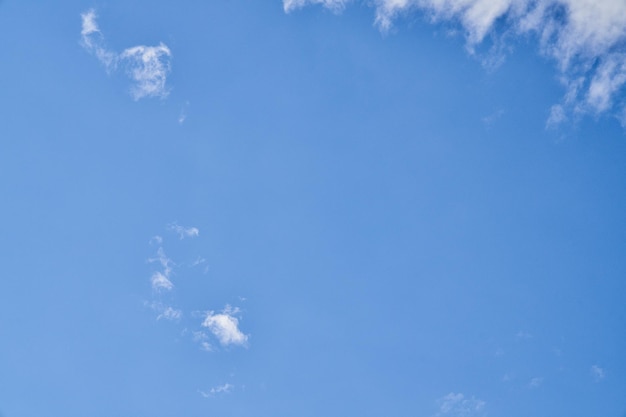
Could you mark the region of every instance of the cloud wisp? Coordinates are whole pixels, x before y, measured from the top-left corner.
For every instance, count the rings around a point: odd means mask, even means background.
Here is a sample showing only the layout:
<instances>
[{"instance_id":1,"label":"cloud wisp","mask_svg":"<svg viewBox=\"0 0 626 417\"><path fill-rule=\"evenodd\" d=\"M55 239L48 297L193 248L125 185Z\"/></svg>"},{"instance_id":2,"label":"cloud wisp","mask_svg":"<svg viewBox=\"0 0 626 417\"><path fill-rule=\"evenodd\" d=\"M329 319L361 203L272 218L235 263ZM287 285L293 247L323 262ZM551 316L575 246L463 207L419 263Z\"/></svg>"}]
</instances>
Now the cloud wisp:
<instances>
[{"instance_id":1,"label":"cloud wisp","mask_svg":"<svg viewBox=\"0 0 626 417\"><path fill-rule=\"evenodd\" d=\"M130 92L135 101L145 97L167 97L169 90L166 84L167 76L171 69L171 51L165 44L161 43L156 46L149 46L141 45L130 47L119 53L111 50L106 47L103 36L97 24L97 15L95 10L91 9L81 15L82 22L81 43L84 48L91 53L103 64L108 72L112 72L121 67L133 82Z\"/></svg>"},{"instance_id":2,"label":"cloud wisp","mask_svg":"<svg viewBox=\"0 0 626 417\"><path fill-rule=\"evenodd\" d=\"M225 383L225 384L214 387L211 388L208 392L206 391L199 391L202 397L207 398L213 397L217 395L222 395L231 393L234 389L234 385L229 383Z\"/></svg>"},{"instance_id":3,"label":"cloud wisp","mask_svg":"<svg viewBox=\"0 0 626 417\"><path fill-rule=\"evenodd\" d=\"M148 262L152 263L157 262L162 266L162 270L153 272L151 278L151 282L153 290L157 291L166 290L172 290L174 286L170 279L172 272L172 267L173 263L171 259L167 257L162 247L159 247L157 251L157 257L149 259Z\"/></svg>"},{"instance_id":4,"label":"cloud wisp","mask_svg":"<svg viewBox=\"0 0 626 417\"><path fill-rule=\"evenodd\" d=\"M239 330L239 319L234 315L239 314L240 310L227 305L221 313L208 312L201 326L208 328L211 332L218 340L222 346L236 345L241 346L247 346L248 336Z\"/></svg>"},{"instance_id":5,"label":"cloud wisp","mask_svg":"<svg viewBox=\"0 0 626 417\"><path fill-rule=\"evenodd\" d=\"M375 24L383 31L388 31L398 18L417 11L423 13L434 22L451 21L461 26L466 34L467 47L471 54L488 37L499 42L512 36L535 36L541 54L554 60L566 92L560 104L553 105L547 125L554 125L564 122L572 115L614 113L626 128L626 105L616 102L626 83L626 2L622 0L376 0L363 2L375 6ZM290 12L307 5L317 4L335 11L343 9L351 0L283 0L284 12Z\"/></svg>"},{"instance_id":6,"label":"cloud wisp","mask_svg":"<svg viewBox=\"0 0 626 417\"><path fill-rule=\"evenodd\" d=\"M179 235L180 240L187 238L198 237L199 235L199 229L195 227L185 227L177 224L177 223L173 223L168 226L168 230L172 231Z\"/></svg>"}]
</instances>

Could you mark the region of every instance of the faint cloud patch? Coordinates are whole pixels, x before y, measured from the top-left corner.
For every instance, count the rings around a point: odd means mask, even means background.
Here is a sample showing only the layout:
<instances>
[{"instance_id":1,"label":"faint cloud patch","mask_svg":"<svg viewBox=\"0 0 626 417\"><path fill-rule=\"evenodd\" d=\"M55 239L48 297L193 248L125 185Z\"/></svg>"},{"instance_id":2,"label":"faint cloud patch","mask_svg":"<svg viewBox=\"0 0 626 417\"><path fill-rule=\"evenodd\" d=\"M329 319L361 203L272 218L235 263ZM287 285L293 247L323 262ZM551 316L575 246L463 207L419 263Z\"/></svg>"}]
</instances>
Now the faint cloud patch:
<instances>
[{"instance_id":1,"label":"faint cloud patch","mask_svg":"<svg viewBox=\"0 0 626 417\"><path fill-rule=\"evenodd\" d=\"M516 333L515 338L519 341L529 340L533 338L533 335L528 332L520 330Z\"/></svg>"},{"instance_id":2,"label":"faint cloud patch","mask_svg":"<svg viewBox=\"0 0 626 417\"><path fill-rule=\"evenodd\" d=\"M195 227L188 227L180 226L175 222L168 225L168 230L172 231L179 235L179 239L198 237L199 235L199 229Z\"/></svg>"},{"instance_id":3,"label":"faint cloud patch","mask_svg":"<svg viewBox=\"0 0 626 417\"><path fill-rule=\"evenodd\" d=\"M150 46L140 45L128 48L119 53L107 48L102 34L97 23L97 14L93 8L81 14L82 23L81 34L81 45L89 52L95 55L98 60L104 65L107 72L111 72L122 66L128 76L134 83L130 91L132 97L136 100L146 97L158 97L165 98L170 91L166 85L167 77L171 69L171 51L165 44L161 43L157 46Z\"/></svg>"},{"instance_id":4,"label":"faint cloud patch","mask_svg":"<svg viewBox=\"0 0 626 417\"><path fill-rule=\"evenodd\" d=\"M528 385L530 389L536 389L540 387L543 383L543 378L541 377L535 377L531 379Z\"/></svg>"},{"instance_id":5,"label":"faint cloud patch","mask_svg":"<svg viewBox=\"0 0 626 417\"><path fill-rule=\"evenodd\" d=\"M483 415L486 404L486 402L475 397L467 398L463 393L450 393L438 400L439 406L439 412L435 415L442 416L467 417Z\"/></svg>"},{"instance_id":6,"label":"faint cloud patch","mask_svg":"<svg viewBox=\"0 0 626 417\"><path fill-rule=\"evenodd\" d=\"M597 365L593 365L590 370L593 380L596 383L601 381L606 377L606 373L605 370Z\"/></svg>"},{"instance_id":7,"label":"faint cloud patch","mask_svg":"<svg viewBox=\"0 0 626 417\"><path fill-rule=\"evenodd\" d=\"M207 391L199 391L202 397L207 398L213 397L217 395L222 395L229 394L235 389L234 385L229 383L225 383L225 384L214 387Z\"/></svg>"},{"instance_id":8,"label":"faint cloud patch","mask_svg":"<svg viewBox=\"0 0 626 417\"><path fill-rule=\"evenodd\" d=\"M182 124L186 121L187 117L187 110L189 106L189 101L187 101L183 106L180 111L178 119L178 123L181 124Z\"/></svg>"},{"instance_id":9,"label":"faint cloud patch","mask_svg":"<svg viewBox=\"0 0 626 417\"><path fill-rule=\"evenodd\" d=\"M159 302L153 302L151 303L146 303L151 309L157 313L157 321L162 319L170 321L179 321L182 317L183 314L181 310L173 308L173 307L165 305Z\"/></svg>"},{"instance_id":10,"label":"faint cloud patch","mask_svg":"<svg viewBox=\"0 0 626 417\"><path fill-rule=\"evenodd\" d=\"M482 121L485 126L485 127L489 128L493 126L497 120L499 120L504 114L505 113L503 109L500 109L482 118Z\"/></svg>"}]
</instances>

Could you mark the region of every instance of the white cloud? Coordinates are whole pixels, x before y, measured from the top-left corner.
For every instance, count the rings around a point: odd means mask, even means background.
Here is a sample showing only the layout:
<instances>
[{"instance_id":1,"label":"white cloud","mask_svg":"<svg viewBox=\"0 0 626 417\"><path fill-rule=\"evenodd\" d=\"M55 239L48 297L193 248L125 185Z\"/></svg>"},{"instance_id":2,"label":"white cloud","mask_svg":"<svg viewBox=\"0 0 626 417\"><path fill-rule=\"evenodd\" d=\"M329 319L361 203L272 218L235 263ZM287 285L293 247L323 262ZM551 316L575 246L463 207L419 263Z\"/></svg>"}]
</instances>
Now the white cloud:
<instances>
[{"instance_id":1,"label":"white cloud","mask_svg":"<svg viewBox=\"0 0 626 417\"><path fill-rule=\"evenodd\" d=\"M554 125L567 120L566 113L601 113L613 110L615 99L626 84L626 1L621 0L361 0L366 4L374 4L376 25L383 31L387 31L398 17L416 11L424 12L434 21L450 21L460 24L466 35L468 51L472 52L489 35L493 33L496 44L510 35L524 36L530 34L536 37L540 52L555 61L567 91L560 105L552 108L548 124ZM282 0L286 13L310 4L318 4L333 10L340 10L349 2L345 0ZM620 103L621 108L616 113L626 112L626 107Z\"/></svg>"},{"instance_id":2,"label":"white cloud","mask_svg":"<svg viewBox=\"0 0 626 417\"><path fill-rule=\"evenodd\" d=\"M173 224L168 225L168 229L178 234L181 240L187 237L198 237L199 235L199 229L195 227L185 227L181 226L176 223L171 223Z\"/></svg>"},{"instance_id":3,"label":"white cloud","mask_svg":"<svg viewBox=\"0 0 626 417\"><path fill-rule=\"evenodd\" d=\"M82 23L81 36L81 42L84 48L94 54L102 64L104 64L107 70L108 71L114 68L117 62L117 57L115 53L110 51L105 47L103 38L96 21L97 17L95 10L91 9L86 12L81 14Z\"/></svg>"},{"instance_id":4,"label":"white cloud","mask_svg":"<svg viewBox=\"0 0 626 417\"><path fill-rule=\"evenodd\" d=\"M599 382L604 379L606 375L605 370L597 365L593 365L590 370L594 382Z\"/></svg>"},{"instance_id":5,"label":"white cloud","mask_svg":"<svg viewBox=\"0 0 626 417\"><path fill-rule=\"evenodd\" d=\"M166 275L158 271L153 273L151 277L151 283L153 289L158 291L163 289L166 290L170 290L173 288L173 284Z\"/></svg>"},{"instance_id":6,"label":"white cloud","mask_svg":"<svg viewBox=\"0 0 626 417\"><path fill-rule=\"evenodd\" d=\"M199 391L200 394L205 398L213 397L214 396L218 394L228 394L230 393L234 390L235 386L229 383L225 383L225 384L211 388L208 392L203 391Z\"/></svg>"},{"instance_id":7,"label":"white cloud","mask_svg":"<svg viewBox=\"0 0 626 417\"><path fill-rule=\"evenodd\" d=\"M152 288L157 291L164 290L171 290L174 286L170 279L172 272L172 268L173 262L167 256L161 246L157 251L157 257L155 258L148 259L148 262L152 263L156 262L160 263L161 267L163 268L162 271L156 271L152 274L151 278Z\"/></svg>"},{"instance_id":8,"label":"white cloud","mask_svg":"<svg viewBox=\"0 0 626 417\"><path fill-rule=\"evenodd\" d=\"M468 417L482 414L486 405L486 402L475 398L474 397L468 398L462 393L450 393L439 399L439 409L438 416L449 416Z\"/></svg>"},{"instance_id":9,"label":"white cloud","mask_svg":"<svg viewBox=\"0 0 626 417\"><path fill-rule=\"evenodd\" d=\"M302 7L308 4L318 4L335 11L338 11L344 8L346 4L350 3L350 0L283 0L283 6L286 13L290 12L294 10Z\"/></svg>"},{"instance_id":10,"label":"white cloud","mask_svg":"<svg viewBox=\"0 0 626 417\"><path fill-rule=\"evenodd\" d=\"M171 68L170 60L171 56L171 51L165 44L161 43L157 46L147 46L141 45L128 48L121 53L110 50L105 46L104 38L97 24L97 15L95 10L91 9L81 15L82 22L81 41L84 48L95 55L108 71L116 70L121 65L134 83L131 89L131 94L135 100L147 97L167 97L169 90L166 85L167 77Z\"/></svg>"},{"instance_id":11,"label":"white cloud","mask_svg":"<svg viewBox=\"0 0 626 417\"><path fill-rule=\"evenodd\" d=\"M138 100L144 97L166 97L169 92L166 86L166 79L170 69L170 63L171 51L165 44L161 43L157 46L137 46L126 49L119 55L119 59L127 63L126 69L128 74L135 84L131 89L131 93L134 99Z\"/></svg>"},{"instance_id":12,"label":"white cloud","mask_svg":"<svg viewBox=\"0 0 626 417\"><path fill-rule=\"evenodd\" d=\"M202 325L204 327L208 328L219 341L221 345L225 346L232 345L237 345L244 346L247 344L248 336L241 332L238 327L239 325L239 320L234 315L240 312L238 309L233 309L231 306L227 305L224 310L220 313L215 314L211 311L207 313Z\"/></svg>"}]
</instances>

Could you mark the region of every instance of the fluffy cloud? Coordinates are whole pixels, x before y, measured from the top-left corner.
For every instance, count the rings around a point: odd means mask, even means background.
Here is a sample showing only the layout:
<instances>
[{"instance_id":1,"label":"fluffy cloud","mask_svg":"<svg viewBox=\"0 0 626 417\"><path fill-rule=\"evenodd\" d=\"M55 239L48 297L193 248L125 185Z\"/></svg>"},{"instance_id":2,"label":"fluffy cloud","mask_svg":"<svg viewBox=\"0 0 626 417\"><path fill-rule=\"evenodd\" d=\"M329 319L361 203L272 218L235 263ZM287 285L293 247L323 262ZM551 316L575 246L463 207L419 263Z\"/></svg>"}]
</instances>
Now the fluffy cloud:
<instances>
[{"instance_id":1,"label":"fluffy cloud","mask_svg":"<svg viewBox=\"0 0 626 417\"><path fill-rule=\"evenodd\" d=\"M440 399L439 400L439 411L438 416L449 416L468 417L482 414L486 404L485 401L480 400L473 397L467 398L463 393L450 393Z\"/></svg>"},{"instance_id":2,"label":"fluffy cloud","mask_svg":"<svg viewBox=\"0 0 626 417\"><path fill-rule=\"evenodd\" d=\"M166 97L169 91L166 85L166 80L171 68L170 62L171 51L163 42L157 46L147 46L141 45L128 48L120 53L110 50L105 46L104 39L97 23L97 15L93 9L82 14L81 43L85 49L94 54L109 72L122 66L134 84L131 88L131 94L135 100L147 97Z\"/></svg>"},{"instance_id":3,"label":"fluffy cloud","mask_svg":"<svg viewBox=\"0 0 626 417\"><path fill-rule=\"evenodd\" d=\"M208 328L219 341L222 346L235 345L245 346L249 337L239 330L239 319L233 315L239 313L239 309L234 309L230 306L228 304L221 313L214 314L213 311L208 312L201 326Z\"/></svg>"},{"instance_id":4,"label":"fluffy cloud","mask_svg":"<svg viewBox=\"0 0 626 417\"><path fill-rule=\"evenodd\" d=\"M466 34L468 50L472 51L488 34L501 35L523 35L532 34L536 36L541 53L553 59L557 64L566 92L562 102L552 108L548 123L557 124L566 120L569 114L591 113L598 114L612 110L616 97L626 84L626 1L622 0L373 0L365 3L374 5L376 25L383 31L388 30L398 17L416 11L424 12L434 21L451 21L460 23ZM348 0L283 0L284 10L289 12L309 4L318 4L333 10L340 10L347 4ZM620 113L626 117L626 107L622 106ZM499 26L498 22L507 22Z\"/></svg>"}]
</instances>

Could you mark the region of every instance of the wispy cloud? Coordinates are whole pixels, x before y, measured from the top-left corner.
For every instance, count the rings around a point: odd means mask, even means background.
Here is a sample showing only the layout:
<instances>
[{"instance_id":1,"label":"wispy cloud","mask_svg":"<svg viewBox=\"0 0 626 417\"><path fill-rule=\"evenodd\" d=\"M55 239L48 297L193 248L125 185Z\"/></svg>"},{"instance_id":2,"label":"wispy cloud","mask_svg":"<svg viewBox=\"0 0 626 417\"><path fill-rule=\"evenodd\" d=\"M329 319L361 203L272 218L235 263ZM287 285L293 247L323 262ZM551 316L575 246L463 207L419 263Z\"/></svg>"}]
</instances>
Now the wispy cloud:
<instances>
[{"instance_id":1,"label":"wispy cloud","mask_svg":"<svg viewBox=\"0 0 626 417\"><path fill-rule=\"evenodd\" d=\"M172 231L178 234L181 240L188 237L199 237L199 229L195 227L185 227L177 224L177 223L173 223L168 226L168 230Z\"/></svg>"},{"instance_id":2,"label":"wispy cloud","mask_svg":"<svg viewBox=\"0 0 626 417\"><path fill-rule=\"evenodd\" d=\"M239 319L234 316L240 312L237 308L232 308L231 306L227 305L222 312L216 314L212 311L208 312L201 326L208 328L218 340L222 346L234 345L245 346L248 340L248 336L241 332L239 328Z\"/></svg>"},{"instance_id":3,"label":"wispy cloud","mask_svg":"<svg viewBox=\"0 0 626 417\"><path fill-rule=\"evenodd\" d=\"M164 290L171 290L174 286L170 279L172 272L172 267L173 263L171 259L167 257L162 247L159 247L156 258L151 258L147 261L151 263L158 262L161 266L163 270L153 272L151 279L152 288L157 291Z\"/></svg>"},{"instance_id":4,"label":"wispy cloud","mask_svg":"<svg viewBox=\"0 0 626 417\"><path fill-rule=\"evenodd\" d=\"M154 302L150 303L146 303L150 308L158 314L156 319L160 320L164 319L170 321L179 321L182 317L183 314L181 310L173 308L173 307L165 305L159 302Z\"/></svg>"},{"instance_id":5,"label":"wispy cloud","mask_svg":"<svg viewBox=\"0 0 626 417\"><path fill-rule=\"evenodd\" d=\"M234 390L235 386L229 383L225 383L225 384L211 388L209 391L199 391L199 393L203 396L201 397L208 398L213 397L220 394L228 394L230 393Z\"/></svg>"},{"instance_id":6,"label":"wispy cloud","mask_svg":"<svg viewBox=\"0 0 626 417\"><path fill-rule=\"evenodd\" d=\"M436 416L444 416L467 417L481 415L484 411L486 405L485 401L474 398L476 397L467 398L463 393L450 393L439 399L439 411Z\"/></svg>"},{"instance_id":7,"label":"wispy cloud","mask_svg":"<svg viewBox=\"0 0 626 417\"><path fill-rule=\"evenodd\" d=\"M517 332L515 336L517 340L529 340L533 338L533 335L526 331L523 331L521 330Z\"/></svg>"},{"instance_id":8,"label":"wispy cloud","mask_svg":"<svg viewBox=\"0 0 626 417\"><path fill-rule=\"evenodd\" d=\"M590 370L594 382L599 382L603 380L605 378L606 374L605 370L597 365L593 365Z\"/></svg>"},{"instance_id":9,"label":"wispy cloud","mask_svg":"<svg viewBox=\"0 0 626 417\"><path fill-rule=\"evenodd\" d=\"M398 18L416 11L426 14L432 21L451 21L459 24L465 32L468 50L472 53L488 37L497 44L512 37L532 35L536 38L539 52L555 62L566 92L562 101L551 109L548 124L559 124L568 119L568 115L585 114L601 114L615 109L615 100L626 84L626 2L622 0L375 0L362 2L375 7L375 24L383 31L389 30ZM342 9L351 1L345 0L283 0L284 11L290 12L301 7L316 4L337 11ZM621 103L615 113L626 121L626 106Z\"/></svg>"},{"instance_id":10,"label":"wispy cloud","mask_svg":"<svg viewBox=\"0 0 626 417\"><path fill-rule=\"evenodd\" d=\"M166 84L167 76L171 69L171 51L165 44L161 43L157 46L149 46L141 45L130 47L119 53L107 48L102 34L97 23L97 14L93 8L81 14L82 23L81 36L81 43L86 50L94 54L110 73L121 66L134 83L130 92L135 101L145 97L167 97L169 90Z\"/></svg>"}]
</instances>

